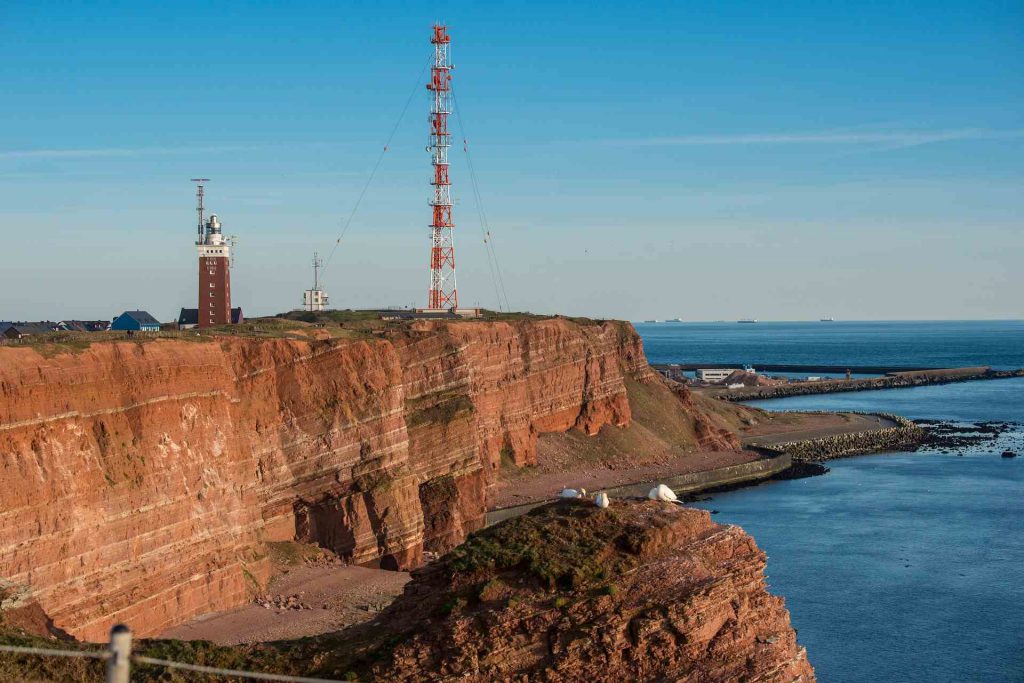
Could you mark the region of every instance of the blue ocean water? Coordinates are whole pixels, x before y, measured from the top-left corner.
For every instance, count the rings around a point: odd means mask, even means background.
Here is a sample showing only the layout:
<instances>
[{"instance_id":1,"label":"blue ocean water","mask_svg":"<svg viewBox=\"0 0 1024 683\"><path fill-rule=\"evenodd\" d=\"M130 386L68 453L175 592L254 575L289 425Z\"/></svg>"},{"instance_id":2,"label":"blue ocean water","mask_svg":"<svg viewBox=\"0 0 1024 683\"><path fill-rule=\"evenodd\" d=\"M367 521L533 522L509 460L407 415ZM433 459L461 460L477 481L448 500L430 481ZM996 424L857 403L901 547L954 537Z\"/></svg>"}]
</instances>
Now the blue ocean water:
<instances>
[{"instance_id":1,"label":"blue ocean water","mask_svg":"<svg viewBox=\"0 0 1024 683\"><path fill-rule=\"evenodd\" d=\"M716 495L698 505L716 511L715 520L742 525L768 554L768 576L772 592L785 597L793 622L822 683L1024 681L1024 457L1005 459L998 454L1005 447L1024 453L1024 434L1020 425L995 443L969 449L961 455L927 452L872 455L833 461L828 475L766 484ZM814 323L778 324L779 338L772 338L772 324L734 325L743 328L760 327L754 336L720 324L721 338L705 327L691 337L689 324L638 326L648 349L654 348L662 362L749 359L754 363L832 363L831 353L844 353L840 363L860 364L1024 366L1024 325L1017 323L820 323L830 329L822 333ZM789 398L755 404L769 410L872 410L901 413L909 417L971 422L990 420L1024 423L1024 378L916 388ZM855 341L840 343L846 325Z\"/></svg>"},{"instance_id":2,"label":"blue ocean water","mask_svg":"<svg viewBox=\"0 0 1024 683\"><path fill-rule=\"evenodd\" d=\"M989 365L1000 369L1024 367L1024 321L837 322L760 322L755 324L719 323L685 323L635 324L643 339L648 360L653 363L741 362L755 365L759 363L790 364L887 365L942 367Z\"/></svg>"}]
</instances>

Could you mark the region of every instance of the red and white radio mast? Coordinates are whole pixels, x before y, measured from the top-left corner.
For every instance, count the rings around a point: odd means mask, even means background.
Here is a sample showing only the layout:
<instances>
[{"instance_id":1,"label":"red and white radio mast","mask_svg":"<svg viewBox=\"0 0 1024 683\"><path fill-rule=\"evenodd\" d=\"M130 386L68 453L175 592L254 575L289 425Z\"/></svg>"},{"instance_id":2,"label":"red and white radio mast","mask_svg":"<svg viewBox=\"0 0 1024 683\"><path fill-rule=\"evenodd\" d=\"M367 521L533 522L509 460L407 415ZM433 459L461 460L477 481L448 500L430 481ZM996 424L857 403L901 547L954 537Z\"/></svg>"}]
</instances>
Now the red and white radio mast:
<instances>
[{"instance_id":1,"label":"red and white radio mast","mask_svg":"<svg viewBox=\"0 0 1024 683\"><path fill-rule=\"evenodd\" d=\"M448 149L450 145L450 135L448 131L448 116L450 112L451 88L451 65L449 57L450 38L444 25L434 24L431 40L435 50L435 60L431 70L431 77L427 87L434 94L430 116L430 144L428 148L432 154L434 195L431 203L433 216L428 309L458 308L456 281L451 198L449 176Z\"/></svg>"}]
</instances>

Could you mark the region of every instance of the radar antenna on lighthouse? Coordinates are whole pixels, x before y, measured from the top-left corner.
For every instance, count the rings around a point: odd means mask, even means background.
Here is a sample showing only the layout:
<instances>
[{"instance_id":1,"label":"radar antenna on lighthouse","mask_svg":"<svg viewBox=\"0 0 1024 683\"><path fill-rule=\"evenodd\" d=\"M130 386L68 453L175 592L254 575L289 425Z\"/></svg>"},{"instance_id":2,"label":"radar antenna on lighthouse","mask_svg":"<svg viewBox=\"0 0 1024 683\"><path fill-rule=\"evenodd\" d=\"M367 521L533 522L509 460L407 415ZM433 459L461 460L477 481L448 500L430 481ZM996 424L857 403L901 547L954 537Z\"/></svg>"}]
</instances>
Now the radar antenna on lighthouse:
<instances>
[{"instance_id":1,"label":"radar antenna on lighthouse","mask_svg":"<svg viewBox=\"0 0 1024 683\"><path fill-rule=\"evenodd\" d=\"M430 203L432 208L430 267L430 283L428 295L428 309L450 309L459 307L456 284L455 261L448 153L450 145L450 135L448 131L448 116L451 111L451 66L449 54L450 38L444 25L434 24L431 42L434 46L435 58L427 88L434 94L430 114L430 142L428 149L432 154L433 176L431 183L434 189L433 197Z\"/></svg>"}]
</instances>

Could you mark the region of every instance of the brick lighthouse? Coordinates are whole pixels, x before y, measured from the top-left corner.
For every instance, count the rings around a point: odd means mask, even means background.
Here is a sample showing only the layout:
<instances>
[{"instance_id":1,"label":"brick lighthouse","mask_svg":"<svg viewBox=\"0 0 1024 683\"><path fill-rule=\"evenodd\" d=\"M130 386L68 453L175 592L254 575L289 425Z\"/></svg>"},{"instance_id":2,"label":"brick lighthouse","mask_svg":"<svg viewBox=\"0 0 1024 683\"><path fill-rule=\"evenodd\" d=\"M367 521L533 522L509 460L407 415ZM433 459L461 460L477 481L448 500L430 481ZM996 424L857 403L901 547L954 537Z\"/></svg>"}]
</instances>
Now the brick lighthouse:
<instances>
[{"instance_id":1,"label":"brick lighthouse","mask_svg":"<svg viewBox=\"0 0 1024 683\"><path fill-rule=\"evenodd\" d=\"M193 179L198 183L197 188L198 235L196 243L199 260L199 284L197 317L196 322L199 328L205 328L217 325L227 325L233 322L230 285L231 245L223 235L220 221L216 215L212 213L204 222L204 213L203 200L205 179Z\"/></svg>"}]
</instances>

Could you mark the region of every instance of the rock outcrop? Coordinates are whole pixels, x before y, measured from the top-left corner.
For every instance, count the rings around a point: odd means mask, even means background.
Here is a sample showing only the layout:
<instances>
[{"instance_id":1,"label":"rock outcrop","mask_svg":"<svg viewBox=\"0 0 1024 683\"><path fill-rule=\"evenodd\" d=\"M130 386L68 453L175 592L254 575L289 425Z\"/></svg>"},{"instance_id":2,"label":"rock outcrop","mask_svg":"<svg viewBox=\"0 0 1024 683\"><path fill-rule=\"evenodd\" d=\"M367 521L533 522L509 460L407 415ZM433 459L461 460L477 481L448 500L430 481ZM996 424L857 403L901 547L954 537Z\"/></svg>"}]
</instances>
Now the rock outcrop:
<instances>
[{"instance_id":1,"label":"rock outcrop","mask_svg":"<svg viewBox=\"0 0 1024 683\"><path fill-rule=\"evenodd\" d=\"M464 545L424 569L415 572L403 595L360 637L359 631L345 632L309 644L301 660L317 662L311 674L406 683L454 680L480 683L502 681L743 681L776 682L815 681L804 647L799 646L782 598L768 594L764 579L765 555L739 527L714 524L708 512L655 501L629 502L619 500L605 510L583 501L557 502L473 535Z\"/></svg>"},{"instance_id":2,"label":"rock outcrop","mask_svg":"<svg viewBox=\"0 0 1024 683\"><path fill-rule=\"evenodd\" d=\"M78 352L44 355L34 348L0 348L0 579L30 592L58 627L85 639L103 639L112 623L125 620L143 637L200 614L241 604L267 577L264 541L295 539L319 543L351 561L404 569L420 565L423 549L444 553L482 525L487 497L502 467L534 463L540 433L576 429L592 435L606 425L625 426L631 419L624 378L652 381L639 338L629 325L549 319L508 322L419 322L360 340L303 340L220 337L213 341L156 340L94 344ZM708 431L708 442L722 442L725 436Z\"/></svg>"},{"instance_id":3,"label":"rock outcrop","mask_svg":"<svg viewBox=\"0 0 1024 683\"><path fill-rule=\"evenodd\" d=\"M331 679L403 683L456 681L468 683L526 683L698 681L704 683L813 683L815 676L804 648L799 645L782 598L768 594L764 582L765 555L739 527L714 524L708 512L660 502L615 500L603 510L586 501L561 501L471 535L466 543L414 574L401 596L372 621L327 635L259 645L217 646L205 641L135 641L135 651L144 656L244 670ZM10 655L0 659L0 678L14 680L96 681L102 676L102 661ZM0 621L0 643L52 647L50 642ZM163 668L140 667L132 676L137 681L167 680Z\"/></svg>"}]
</instances>

